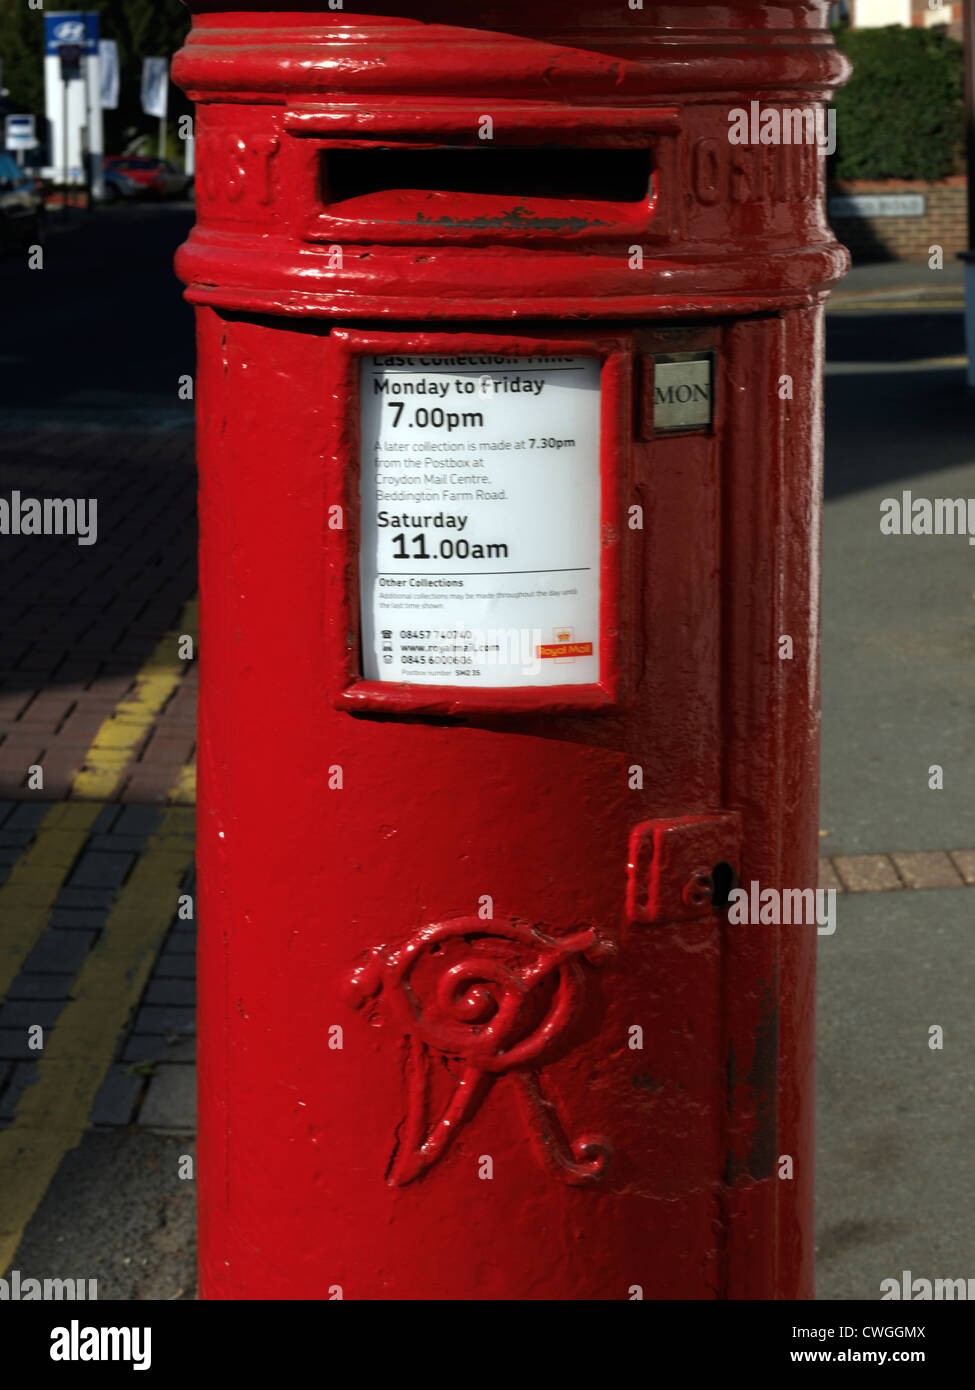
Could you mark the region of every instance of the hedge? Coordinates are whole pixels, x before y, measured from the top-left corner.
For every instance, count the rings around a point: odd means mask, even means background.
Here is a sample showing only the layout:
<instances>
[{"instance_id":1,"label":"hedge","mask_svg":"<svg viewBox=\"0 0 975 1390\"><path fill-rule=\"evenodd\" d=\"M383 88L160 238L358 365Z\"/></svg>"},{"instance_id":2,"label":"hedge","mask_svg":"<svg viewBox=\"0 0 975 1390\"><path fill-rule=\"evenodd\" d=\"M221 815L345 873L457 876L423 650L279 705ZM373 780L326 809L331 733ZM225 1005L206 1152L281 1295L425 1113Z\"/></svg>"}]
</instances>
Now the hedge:
<instances>
[{"instance_id":1,"label":"hedge","mask_svg":"<svg viewBox=\"0 0 975 1390\"><path fill-rule=\"evenodd\" d=\"M856 30L834 29L837 44L855 66L852 78L836 95L836 149L829 172L832 179L907 179L936 180L962 171L964 132L964 74L962 45L942 30L892 26Z\"/></svg>"}]
</instances>

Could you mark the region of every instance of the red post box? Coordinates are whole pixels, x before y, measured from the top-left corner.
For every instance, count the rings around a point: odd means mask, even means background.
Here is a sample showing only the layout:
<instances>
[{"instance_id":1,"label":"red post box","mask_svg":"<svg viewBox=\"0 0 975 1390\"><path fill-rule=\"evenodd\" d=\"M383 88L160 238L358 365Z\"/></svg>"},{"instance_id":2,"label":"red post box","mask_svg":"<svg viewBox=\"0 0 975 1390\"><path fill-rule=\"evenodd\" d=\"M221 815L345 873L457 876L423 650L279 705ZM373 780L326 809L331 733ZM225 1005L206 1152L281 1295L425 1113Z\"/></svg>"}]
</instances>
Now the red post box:
<instances>
[{"instance_id":1,"label":"red post box","mask_svg":"<svg viewBox=\"0 0 975 1390\"><path fill-rule=\"evenodd\" d=\"M509 1299L794 1298L812 1294L812 1007L816 923L732 922L728 893L812 890L817 866L818 577L823 299L847 265L823 215L825 104L848 70L827 32L827 1L593 5L589 0L487 0L467 13L452 0L368 0L351 11L314 3L250 10L200 0L174 77L197 103L198 221L177 262L198 317L201 557L199 1189L202 1291L207 1298Z\"/></svg>"}]
</instances>

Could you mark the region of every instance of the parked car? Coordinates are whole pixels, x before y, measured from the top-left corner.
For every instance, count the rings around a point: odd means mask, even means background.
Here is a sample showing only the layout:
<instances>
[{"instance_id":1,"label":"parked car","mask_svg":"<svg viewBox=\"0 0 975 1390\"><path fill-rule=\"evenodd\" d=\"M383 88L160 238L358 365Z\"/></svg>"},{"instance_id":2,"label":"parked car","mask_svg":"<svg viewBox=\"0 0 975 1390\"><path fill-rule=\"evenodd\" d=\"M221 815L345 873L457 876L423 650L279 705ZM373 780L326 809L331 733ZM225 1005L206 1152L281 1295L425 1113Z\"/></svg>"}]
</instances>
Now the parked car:
<instances>
[{"instance_id":1,"label":"parked car","mask_svg":"<svg viewBox=\"0 0 975 1390\"><path fill-rule=\"evenodd\" d=\"M169 161L145 156L107 156L104 161L105 172L116 171L134 182L143 196L160 197L189 197L193 184L193 176L185 173Z\"/></svg>"},{"instance_id":2,"label":"parked car","mask_svg":"<svg viewBox=\"0 0 975 1390\"><path fill-rule=\"evenodd\" d=\"M103 170L104 191L104 201L110 203L116 202L136 196L142 192L141 186L132 178L115 167L108 167Z\"/></svg>"},{"instance_id":3,"label":"parked car","mask_svg":"<svg viewBox=\"0 0 975 1390\"><path fill-rule=\"evenodd\" d=\"M31 173L21 168L10 154L0 151L0 243L6 248L29 246L40 241L43 223L44 200Z\"/></svg>"}]
</instances>

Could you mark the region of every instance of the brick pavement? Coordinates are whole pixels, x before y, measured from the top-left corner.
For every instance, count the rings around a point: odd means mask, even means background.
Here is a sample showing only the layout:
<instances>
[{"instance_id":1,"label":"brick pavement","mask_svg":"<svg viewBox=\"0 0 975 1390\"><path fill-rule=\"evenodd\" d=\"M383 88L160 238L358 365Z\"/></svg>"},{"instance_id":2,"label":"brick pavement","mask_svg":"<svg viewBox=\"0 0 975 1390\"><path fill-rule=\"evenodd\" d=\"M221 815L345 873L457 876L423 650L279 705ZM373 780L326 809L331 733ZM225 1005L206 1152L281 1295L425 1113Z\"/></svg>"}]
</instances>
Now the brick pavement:
<instances>
[{"instance_id":1,"label":"brick pavement","mask_svg":"<svg viewBox=\"0 0 975 1390\"><path fill-rule=\"evenodd\" d=\"M48 923L0 1007L0 1130L10 1125L24 1090L36 1080L44 1053L31 1049L28 1029L35 1025L55 1031L59 1015L72 996L72 985L106 923L112 907L163 816L162 807L105 804L57 896ZM171 922L145 988L127 1026L121 1031L90 1115L92 1125L150 1124L153 1128L187 1131L195 1130L195 919L178 916L178 897L195 898L194 870L189 864L170 909ZM13 861L28 849L48 807L42 803L0 803L0 886L5 881Z\"/></svg>"},{"instance_id":2,"label":"brick pavement","mask_svg":"<svg viewBox=\"0 0 975 1390\"><path fill-rule=\"evenodd\" d=\"M975 850L962 849L953 851L896 852L889 854L867 854L829 858L820 860L820 886L850 893L896 891L904 889L931 890L942 888L956 888L975 885Z\"/></svg>"},{"instance_id":3,"label":"brick pavement","mask_svg":"<svg viewBox=\"0 0 975 1390\"><path fill-rule=\"evenodd\" d=\"M134 678L184 609L195 590L195 480L192 433L188 428L148 431L131 427L11 430L0 416L0 497L97 499L97 541L83 546L70 536L2 536L0 576L4 610L0 652L0 797L22 796L51 801L65 798L101 725L133 688ZM108 799L135 803L164 801L194 752L195 666L186 673L186 690L178 689L133 749L119 784ZM28 768L41 765L44 787L27 790Z\"/></svg>"},{"instance_id":4,"label":"brick pavement","mask_svg":"<svg viewBox=\"0 0 975 1390\"><path fill-rule=\"evenodd\" d=\"M192 809L172 805L194 799L196 665L177 654L181 632L193 637L195 659L195 478L192 437L186 417L166 424L82 419L70 428L0 412L0 496L13 514L14 498L96 498L96 543L82 546L73 535L0 535L3 626L0 635L0 1167L5 1201L0 1226L0 1266L5 1268L63 1159L87 1128L141 1125L178 1132L195 1130L194 921L179 918L180 895L193 896Z\"/></svg>"}]
</instances>

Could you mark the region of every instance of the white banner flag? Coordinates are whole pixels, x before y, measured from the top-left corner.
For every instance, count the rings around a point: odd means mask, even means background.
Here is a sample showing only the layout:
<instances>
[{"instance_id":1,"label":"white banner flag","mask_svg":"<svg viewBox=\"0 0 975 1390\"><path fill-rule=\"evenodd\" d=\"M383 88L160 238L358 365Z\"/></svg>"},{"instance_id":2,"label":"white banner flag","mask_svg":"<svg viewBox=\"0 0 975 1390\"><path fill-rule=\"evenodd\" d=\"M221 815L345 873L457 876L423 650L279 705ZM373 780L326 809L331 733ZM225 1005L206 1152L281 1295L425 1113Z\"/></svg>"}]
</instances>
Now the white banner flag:
<instances>
[{"instance_id":1,"label":"white banner flag","mask_svg":"<svg viewBox=\"0 0 975 1390\"><path fill-rule=\"evenodd\" d=\"M142 74L142 108L145 114L162 118L167 115L168 105L168 59L151 57L144 59Z\"/></svg>"},{"instance_id":2,"label":"white banner flag","mask_svg":"<svg viewBox=\"0 0 975 1390\"><path fill-rule=\"evenodd\" d=\"M103 109L117 109L119 94L119 65L117 44L115 40L104 39L99 41L99 55L101 82L101 105Z\"/></svg>"}]
</instances>

